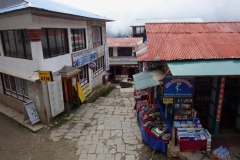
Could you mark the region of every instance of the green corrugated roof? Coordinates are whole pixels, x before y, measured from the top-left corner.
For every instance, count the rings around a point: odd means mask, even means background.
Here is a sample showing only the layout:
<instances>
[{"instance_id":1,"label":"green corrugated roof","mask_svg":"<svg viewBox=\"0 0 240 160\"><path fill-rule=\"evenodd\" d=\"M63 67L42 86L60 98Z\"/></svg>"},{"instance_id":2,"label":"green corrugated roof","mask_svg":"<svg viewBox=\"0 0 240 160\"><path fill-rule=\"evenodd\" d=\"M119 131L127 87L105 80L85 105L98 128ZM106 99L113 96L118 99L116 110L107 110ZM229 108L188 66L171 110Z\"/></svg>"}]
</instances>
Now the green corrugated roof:
<instances>
[{"instance_id":1,"label":"green corrugated roof","mask_svg":"<svg viewBox=\"0 0 240 160\"><path fill-rule=\"evenodd\" d=\"M167 62L167 64L173 76L212 76L231 75L240 75L240 60L202 60L200 61L173 61Z\"/></svg>"},{"instance_id":2,"label":"green corrugated roof","mask_svg":"<svg viewBox=\"0 0 240 160\"><path fill-rule=\"evenodd\" d=\"M158 81L160 80L164 77L164 73L158 70L154 70L152 71L144 71L137 74L133 75L134 83L136 90L146 89L147 88L159 85L160 82Z\"/></svg>"}]
</instances>

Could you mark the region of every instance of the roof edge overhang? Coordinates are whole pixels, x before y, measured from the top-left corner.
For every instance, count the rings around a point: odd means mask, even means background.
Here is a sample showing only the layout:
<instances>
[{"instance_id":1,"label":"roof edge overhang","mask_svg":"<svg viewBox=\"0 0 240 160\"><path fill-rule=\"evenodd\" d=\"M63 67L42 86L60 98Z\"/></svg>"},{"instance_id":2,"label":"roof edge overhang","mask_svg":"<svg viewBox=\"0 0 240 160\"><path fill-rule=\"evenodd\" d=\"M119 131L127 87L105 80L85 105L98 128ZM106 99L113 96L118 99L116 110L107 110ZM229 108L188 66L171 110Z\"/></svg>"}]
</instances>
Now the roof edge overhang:
<instances>
[{"instance_id":1,"label":"roof edge overhang","mask_svg":"<svg viewBox=\"0 0 240 160\"><path fill-rule=\"evenodd\" d=\"M43 9L33 8L35 7L30 7L28 8L24 8L12 11L1 13L0 14L0 18L10 17L18 15L29 14L40 16L46 17L59 18L69 19L76 20L83 20L87 21L88 20L93 20L100 21L111 22L115 20L109 19L100 19L87 17L70 14L57 12L56 12Z\"/></svg>"}]
</instances>

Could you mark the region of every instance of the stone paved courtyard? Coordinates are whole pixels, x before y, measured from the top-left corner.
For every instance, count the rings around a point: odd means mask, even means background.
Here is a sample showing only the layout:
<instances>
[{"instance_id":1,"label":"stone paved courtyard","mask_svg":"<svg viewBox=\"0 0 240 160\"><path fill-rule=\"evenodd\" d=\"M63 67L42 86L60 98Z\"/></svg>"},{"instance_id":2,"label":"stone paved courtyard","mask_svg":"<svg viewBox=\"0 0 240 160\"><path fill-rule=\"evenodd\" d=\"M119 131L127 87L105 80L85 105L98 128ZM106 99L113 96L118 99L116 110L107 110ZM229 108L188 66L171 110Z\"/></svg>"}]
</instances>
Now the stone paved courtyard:
<instances>
[{"instance_id":1,"label":"stone paved courtyard","mask_svg":"<svg viewBox=\"0 0 240 160\"><path fill-rule=\"evenodd\" d=\"M136 112L134 108L133 88L129 88L125 89L116 89L107 96L109 97L100 97L95 103L87 104L77 113L70 123L75 125L65 124L59 128L52 131L51 136L52 141L58 141L63 138L75 141L77 141L75 154L79 155L79 160L86 160L84 159L93 160L115 160L127 160L144 159L148 157L147 159L151 158L151 151L142 141L140 129L137 123ZM143 152L141 151L146 151L150 153ZM161 156L165 157L164 155Z\"/></svg>"}]
</instances>

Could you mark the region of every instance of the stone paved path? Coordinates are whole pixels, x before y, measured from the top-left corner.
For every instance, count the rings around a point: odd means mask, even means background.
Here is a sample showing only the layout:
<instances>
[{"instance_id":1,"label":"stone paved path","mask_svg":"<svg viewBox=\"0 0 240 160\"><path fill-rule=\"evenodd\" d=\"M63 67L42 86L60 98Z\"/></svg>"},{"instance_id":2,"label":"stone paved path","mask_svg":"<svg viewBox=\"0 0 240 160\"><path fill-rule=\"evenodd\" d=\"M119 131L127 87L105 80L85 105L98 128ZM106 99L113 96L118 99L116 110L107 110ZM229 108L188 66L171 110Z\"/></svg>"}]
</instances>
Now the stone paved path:
<instances>
[{"instance_id":1,"label":"stone paved path","mask_svg":"<svg viewBox=\"0 0 240 160\"><path fill-rule=\"evenodd\" d=\"M136 111L133 109L135 104L133 96L133 88L129 88L125 89L116 89L107 96L109 97L101 97L94 103L85 105L75 116L71 123L75 125L64 124L59 129L52 131L51 138L52 140L57 141L61 138L77 141L76 150L75 154L79 154L79 160L124 160L129 160L142 159L142 157L140 158L141 153L144 154L141 151L149 149L142 143L141 133L139 127L137 123L136 115ZM151 149L149 153L151 155Z\"/></svg>"}]
</instances>

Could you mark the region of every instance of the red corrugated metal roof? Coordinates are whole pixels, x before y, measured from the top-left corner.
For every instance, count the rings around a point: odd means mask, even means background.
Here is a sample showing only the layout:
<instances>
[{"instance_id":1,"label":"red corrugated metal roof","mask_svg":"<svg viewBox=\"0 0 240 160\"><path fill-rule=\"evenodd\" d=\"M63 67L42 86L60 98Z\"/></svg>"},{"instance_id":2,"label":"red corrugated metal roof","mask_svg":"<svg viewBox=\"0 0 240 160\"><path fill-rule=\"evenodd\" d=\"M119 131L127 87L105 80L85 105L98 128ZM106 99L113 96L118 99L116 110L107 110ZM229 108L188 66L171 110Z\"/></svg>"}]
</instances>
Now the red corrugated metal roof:
<instances>
[{"instance_id":1,"label":"red corrugated metal roof","mask_svg":"<svg viewBox=\"0 0 240 160\"><path fill-rule=\"evenodd\" d=\"M142 40L144 38L136 38L130 37L132 38L107 38L107 41L108 47L136 47L137 45L136 43Z\"/></svg>"},{"instance_id":2,"label":"red corrugated metal roof","mask_svg":"<svg viewBox=\"0 0 240 160\"><path fill-rule=\"evenodd\" d=\"M240 58L240 22L211 22L207 23L146 23L146 28L148 43L148 54L144 56L145 60L143 61L164 60L168 61L173 60L198 59L219 59ZM143 55L140 56L143 57Z\"/></svg>"}]
</instances>

